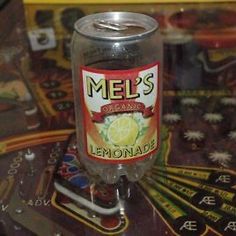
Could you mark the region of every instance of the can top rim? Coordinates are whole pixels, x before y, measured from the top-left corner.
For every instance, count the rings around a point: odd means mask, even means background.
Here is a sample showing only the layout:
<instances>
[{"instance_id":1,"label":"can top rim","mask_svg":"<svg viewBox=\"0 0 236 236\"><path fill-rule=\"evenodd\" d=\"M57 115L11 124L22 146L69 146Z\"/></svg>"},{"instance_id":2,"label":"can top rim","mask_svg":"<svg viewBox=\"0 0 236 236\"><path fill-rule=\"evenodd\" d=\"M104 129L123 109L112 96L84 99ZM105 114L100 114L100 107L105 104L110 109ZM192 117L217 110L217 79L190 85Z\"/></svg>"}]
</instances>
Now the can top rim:
<instances>
[{"instance_id":1,"label":"can top rim","mask_svg":"<svg viewBox=\"0 0 236 236\"><path fill-rule=\"evenodd\" d=\"M126 40L130 40L142 38L151 34L159 28L159 26L156 20L150 16L139 13L127 12L105 12L103 13L98 13L86 16L81 18L75 22L74 26L75 32L76 32L86 37L95 39L115 41Z\"/></svg>"}]
</instances>

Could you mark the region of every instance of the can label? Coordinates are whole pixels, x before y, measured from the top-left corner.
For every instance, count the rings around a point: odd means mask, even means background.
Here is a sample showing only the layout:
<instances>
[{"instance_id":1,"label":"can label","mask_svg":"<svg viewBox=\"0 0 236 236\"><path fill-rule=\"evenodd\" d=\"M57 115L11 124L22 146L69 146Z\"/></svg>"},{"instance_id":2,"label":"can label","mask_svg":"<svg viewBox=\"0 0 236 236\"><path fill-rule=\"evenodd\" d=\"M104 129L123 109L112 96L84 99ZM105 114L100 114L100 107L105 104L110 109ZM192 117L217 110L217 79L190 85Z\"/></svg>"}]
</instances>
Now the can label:
<instances>
[{"instance_id":1,"label":"can label","mask_svg":"<svg viewBox=\"0 0 236 236\"><path fill-rule=\"evenodd\" d=\"M145 66L127 70L103 70L82 66L81 69L81 93L83 104L85 136L85 142L88 157L98 160L104 161L108 163L121 163L134 161L148 157L155 152L159 148L160 136L160 92L159 69L159 63L154 63Z\"/></svg>"}]
</instances>

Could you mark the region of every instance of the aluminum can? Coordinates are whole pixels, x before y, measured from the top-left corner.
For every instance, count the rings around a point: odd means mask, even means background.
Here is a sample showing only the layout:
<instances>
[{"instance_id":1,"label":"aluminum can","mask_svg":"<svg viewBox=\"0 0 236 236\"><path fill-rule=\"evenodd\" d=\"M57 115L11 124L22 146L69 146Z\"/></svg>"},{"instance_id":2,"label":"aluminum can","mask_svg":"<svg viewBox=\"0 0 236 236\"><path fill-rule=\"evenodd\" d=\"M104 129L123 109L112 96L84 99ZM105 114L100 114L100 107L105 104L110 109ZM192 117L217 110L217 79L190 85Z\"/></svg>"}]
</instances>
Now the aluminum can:
<instances>
[{"instance_id":1,"label":"aluminum can","mask_svg":"<svg viewBox=\"0 0 236 236\"><path fill-rule=\"evenodd\" d=\"M105 12L86 16L78 20L75 24L71 47L73 82L78 150L81 161L92 175L98 175L107 183L116 183L121 176L126 176L129 181L137 181L153 163L160 147L161 96L162 86L161 80L162 64L162 42L157 21L149 16L137 13L125 12Z\"/></svg>"}]
</instances>

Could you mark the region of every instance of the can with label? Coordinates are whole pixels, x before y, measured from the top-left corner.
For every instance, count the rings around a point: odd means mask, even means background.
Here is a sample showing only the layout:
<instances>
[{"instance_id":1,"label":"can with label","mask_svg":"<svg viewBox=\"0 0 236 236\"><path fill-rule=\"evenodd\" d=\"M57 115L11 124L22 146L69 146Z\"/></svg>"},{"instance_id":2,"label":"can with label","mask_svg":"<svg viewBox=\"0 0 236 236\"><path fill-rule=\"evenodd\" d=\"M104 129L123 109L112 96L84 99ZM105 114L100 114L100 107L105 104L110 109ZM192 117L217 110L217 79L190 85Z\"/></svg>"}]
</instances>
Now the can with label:
<instances>
[{"instance_id":1,"label":"can with label","mask_svg":"<svg viewBox=\"0 0 236 236\"><path fill-rule=\"evenodd\" d=\"M99 175L106 183L116 183L120 177L125 175L130 181L135 181L141 178L145 172L153 163L160 147L161 85L162 49L162 43L156 20L146 15L128 12L106 12L86 16L75 22L75 29L72 40L73 83L75 100L75 110L78 150L81 160L91 174Z\"/></svg>"}]
</instances>

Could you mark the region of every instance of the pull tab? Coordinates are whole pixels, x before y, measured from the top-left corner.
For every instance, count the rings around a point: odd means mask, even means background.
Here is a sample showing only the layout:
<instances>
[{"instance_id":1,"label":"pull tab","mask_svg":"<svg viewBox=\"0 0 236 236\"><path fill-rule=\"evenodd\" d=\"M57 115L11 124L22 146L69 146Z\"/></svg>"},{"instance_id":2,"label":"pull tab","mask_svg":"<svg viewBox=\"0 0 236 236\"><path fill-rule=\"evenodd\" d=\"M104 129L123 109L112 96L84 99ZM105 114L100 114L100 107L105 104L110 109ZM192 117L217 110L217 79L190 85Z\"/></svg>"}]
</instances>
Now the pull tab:
<instances>
[{"instance_id":1,"label":"pull tab","mask_svg":"<svg viewBox=\"0 0 236 236\"><path fill-rule=\"evenodd\" d=\"M99 29L107 29L117 31L127 30L128 28L129 27L120 24L108 21L102 20L96 20L98 21L94 22L94 26Z\"/></svg>"},{"instance_id":2,"label":"pull tab","mask_svg":"<svg viewBox=\"0 0 236 236\"><path fill-rule=\"evenodd\" d=\"M144 27L137 24L133 22L127 22L117 23L109 21L102 20L98 20L94 22L94 26L99 29L107 29L117 31L121 31L129 29L129 27L136 27L145 29L144 28Z\"/></svg>"}]
</instances>

